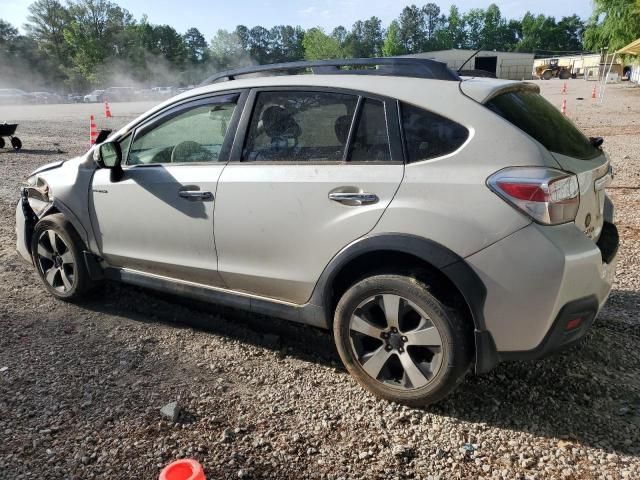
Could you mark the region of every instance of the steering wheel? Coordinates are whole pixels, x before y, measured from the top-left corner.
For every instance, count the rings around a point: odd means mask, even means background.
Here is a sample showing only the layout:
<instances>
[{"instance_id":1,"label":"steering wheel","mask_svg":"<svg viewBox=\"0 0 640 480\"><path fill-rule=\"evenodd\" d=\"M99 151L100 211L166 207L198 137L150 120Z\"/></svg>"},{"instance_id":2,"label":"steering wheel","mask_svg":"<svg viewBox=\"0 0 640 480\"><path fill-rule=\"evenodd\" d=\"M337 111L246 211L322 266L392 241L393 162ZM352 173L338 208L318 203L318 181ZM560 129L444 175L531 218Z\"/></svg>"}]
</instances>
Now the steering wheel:
<instances>
[{"instance_id":1,"label":"steering wheel","mask_svg":"<svg viewBox=\"0 0 640 480\"><path fill-rule=\"evenodd\" d=\"M198 162L207 161L211 159L211 154L198 143L194 141L183 141L174 146L171 153L171 163Z\"/></svg>"}]
</instances>

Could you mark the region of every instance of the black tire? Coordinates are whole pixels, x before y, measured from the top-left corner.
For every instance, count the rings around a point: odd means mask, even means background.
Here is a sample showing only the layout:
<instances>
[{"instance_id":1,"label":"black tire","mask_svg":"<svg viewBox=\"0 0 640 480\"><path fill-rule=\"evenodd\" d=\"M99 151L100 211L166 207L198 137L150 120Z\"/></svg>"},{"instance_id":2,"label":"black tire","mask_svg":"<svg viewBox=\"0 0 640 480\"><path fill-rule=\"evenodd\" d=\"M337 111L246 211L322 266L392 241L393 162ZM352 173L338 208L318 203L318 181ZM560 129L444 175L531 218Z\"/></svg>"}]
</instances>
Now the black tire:
<instances>
[{"instance_id":1,"label":"black tire","mask_svg":"<svg viewBox=\"0 0 640 480\"><path fill-rule=\"evenodd\" d=\"M11 140L11 144L14 150L19 150L22 148L22 144L21 140L17 137L12 137Z\"/></svg>"},{"instance_id":2,"label":"black tire","mask_svg":"<svg viewBox=\"0 0 640 480\"><path fill-rule=\"evenodd\" d=\"M69 301L78 300L91 290L96 287L96 283L91 280L82 252L86 249L83 242L70 222L61 214L52 214L41 219L35 226L32 238L31 249L33 262L46 289L54 296L60 299ZM51 230L57 236L54 242L56 246L52 247L50 235ZM58 269L50 276L51 282L47 278L47 273L51 273L53 269ZM71 258L73 262L72 266L63 259ZM54 258L50 259L43 256L51 253Z\"/></svg>"},{"instance_id":3,"label":"black tire","mask_svg":"<svg viewBox=\"0 0 640 480\"><path fill-rule=\"evenodd\" d=\"M0 137L0 148L4 148L5 144L5 142L4 138Z\"/></svg>"},{"instance_id":4,"label":"black tire","mask_svg":"<svg viewBox=\"0 0 640 480\"><path fill-rule=\"evenodd\" d=\"M397 275L377 275L365 279L355 284L346 291L339 301L335 312L333 330L337 349L346 368L358 383L378 397L391 401L411 406L423 406L438 402L448 395L463 379L470 366L473 352L470 330L456 310L445 306L429 292L427 286L413 278ZM441 340L439 366L423 386L414 389L411 380L406 384L409 375L400 359L402 355L409 355L414 367L419 362L410 348L434 348L436 352L438 347L414 347L409 343L403 344L407 350L390 344L389 332L383 332L381 336L387 335L387 339L380 340L382 347L372 346L372 350L383 355L382 348L391 356L384 362L376 379L365 371L355 344L365 337L370 343L377 341L373 335L360 337L357 331L352 330L351 319L364 302L374 306L366 312L358 310L358 317L373 315L377 299L384 296L401 297L398 318L398 332L390 335L402 335L402 341L410 341L405 337L417 332L410 329L404 333L402 325L410 320L401 310L408 308L411 316L414 306L423 311L418 316L427 315L429 325L436 328ZM386 370L392 376L393 362L405 371L393 380L381 378ZM420 363L419 372L429 371L425 363ZM374 354L368 353L367 361ZM394 385L396 381L406 383ZM395 354L396 360L391 360Z\"/></svg>"}]
</instances>

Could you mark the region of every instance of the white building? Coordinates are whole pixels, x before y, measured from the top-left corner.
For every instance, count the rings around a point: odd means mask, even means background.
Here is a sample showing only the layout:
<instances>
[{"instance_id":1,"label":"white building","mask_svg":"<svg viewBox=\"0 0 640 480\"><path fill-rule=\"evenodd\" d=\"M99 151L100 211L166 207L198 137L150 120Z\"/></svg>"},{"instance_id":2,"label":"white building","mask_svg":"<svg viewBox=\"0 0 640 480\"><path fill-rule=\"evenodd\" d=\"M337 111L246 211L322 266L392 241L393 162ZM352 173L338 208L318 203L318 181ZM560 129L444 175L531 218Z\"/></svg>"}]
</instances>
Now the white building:
<instances>
[{"instance_id":1,"label":"white building","mask_svg":"<svg viewBox=\"0 0 640 480\"><path fill-rule=\"evenodd\" d=\"M532 79L534 53L522 53L510 52L488 51L482 50L464 66L462 70L483 70L493 73L497 78L517 80L528 80ZM454 49L446 50L426 52L417 54L407 55L407 57L412 57L430 59L446 63L451 69L458 70L468 58L474 54L475 50Z\"/></svg>"}]
</instances>

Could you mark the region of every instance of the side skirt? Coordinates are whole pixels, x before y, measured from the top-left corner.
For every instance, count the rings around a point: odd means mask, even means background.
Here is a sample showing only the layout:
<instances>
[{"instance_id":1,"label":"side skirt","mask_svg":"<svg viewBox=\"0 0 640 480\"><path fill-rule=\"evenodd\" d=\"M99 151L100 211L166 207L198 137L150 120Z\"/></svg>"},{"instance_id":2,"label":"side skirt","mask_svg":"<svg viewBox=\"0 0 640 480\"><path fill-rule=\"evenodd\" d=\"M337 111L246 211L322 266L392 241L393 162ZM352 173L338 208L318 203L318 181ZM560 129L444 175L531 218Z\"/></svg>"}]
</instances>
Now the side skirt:
<instances>
[{"instance_id":1,"label":"side skirt","mask_svg":"<svg viewBox=\"0 0 640 480\"><path fill-rule=\"evenodd\" d=\"M240 309L254 313L271 316L326 329L328 328L323 308L310 304L299 305L263 297L259 297L200 284L123 268L107 267L104 272L105 278L129 284L203 301Z\"/></svg>"}]
</instances>

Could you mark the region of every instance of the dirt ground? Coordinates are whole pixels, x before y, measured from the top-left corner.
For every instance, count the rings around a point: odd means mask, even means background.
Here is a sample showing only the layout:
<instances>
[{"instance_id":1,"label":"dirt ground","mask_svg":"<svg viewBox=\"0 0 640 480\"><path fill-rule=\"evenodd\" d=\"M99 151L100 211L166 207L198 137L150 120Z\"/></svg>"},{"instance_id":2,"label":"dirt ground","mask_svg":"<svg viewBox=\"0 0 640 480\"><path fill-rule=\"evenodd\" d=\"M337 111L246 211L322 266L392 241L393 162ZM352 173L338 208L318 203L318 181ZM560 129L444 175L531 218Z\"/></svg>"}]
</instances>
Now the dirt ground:
<instances>
[{"instance_id":1,"label":"dirt ground","mask_svg":"<svg viewBox=\"0 0 640 480\"><path fill-rule=\"evenodd\" d=\"M144 103L111 104L115 119L105 120L101 105L65 105L0 107L0 121L18 121L23 151L0 150L0 479L152 479L173 459L188 457L201 461L209 479L254 478L370 478L640 479L640 89L624 85L609 86L603 103L590 99L593 83L571 79L566 96L561 93L562 81L539 82L544 95L559 108L565 97L568 113L588 135L605 137L604 147L612 158L616 176L609 192L617 206L616 216L622 239L617 278L610 300L582 344L539 362L502 364L487 376L468 376L459 389L441 404L425 409L413 409L381 401L360 389L341 366L329 333L273 319L173 298L129 286L106 284L103 291L80 305L58 302L45 293L32 268L20 261L15 252L14 214L20 183L37 165L86 152L89 131L88 114L95 114L99 128L118 127L152 106ZM160 416L160 407L177 400L183 410L176 424Z\"/></svg>"}]
</instances>

